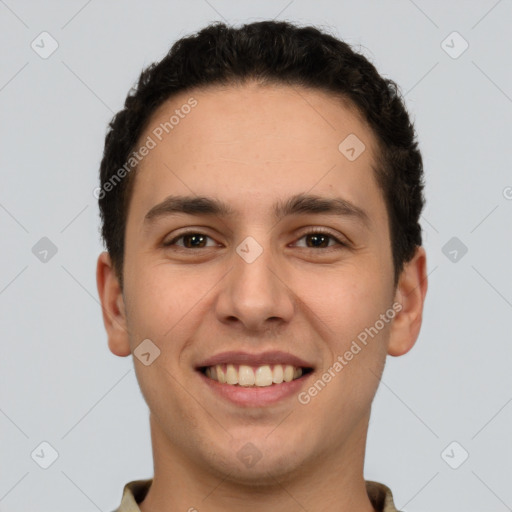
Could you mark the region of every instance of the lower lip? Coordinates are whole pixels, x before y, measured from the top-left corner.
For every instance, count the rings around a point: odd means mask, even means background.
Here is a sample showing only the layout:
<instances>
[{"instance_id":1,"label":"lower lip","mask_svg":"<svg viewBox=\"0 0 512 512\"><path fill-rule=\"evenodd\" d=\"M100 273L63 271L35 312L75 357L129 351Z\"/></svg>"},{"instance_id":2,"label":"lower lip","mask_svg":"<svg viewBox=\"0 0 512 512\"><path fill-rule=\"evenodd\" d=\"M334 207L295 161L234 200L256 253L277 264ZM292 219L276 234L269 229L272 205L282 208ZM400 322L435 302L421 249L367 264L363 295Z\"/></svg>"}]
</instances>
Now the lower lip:
<instances>
[{"instance_id":1,"label":"lower lip","mask_svg":"<svg viewBox=\"0 0 512 512\"><path fill-rule=\"evenodd\" d=\"M300 390L313 373L313 371L301 377L290 382L284 382L280 384L273 384L269 386L261 387L254 386L248 387L237 385L222 384L206 376L200 371L198 371L199 375L212 391L224 398L239 406L252 407L261 407L274 404L299 393Z\"/></svg>"}]
</instances>

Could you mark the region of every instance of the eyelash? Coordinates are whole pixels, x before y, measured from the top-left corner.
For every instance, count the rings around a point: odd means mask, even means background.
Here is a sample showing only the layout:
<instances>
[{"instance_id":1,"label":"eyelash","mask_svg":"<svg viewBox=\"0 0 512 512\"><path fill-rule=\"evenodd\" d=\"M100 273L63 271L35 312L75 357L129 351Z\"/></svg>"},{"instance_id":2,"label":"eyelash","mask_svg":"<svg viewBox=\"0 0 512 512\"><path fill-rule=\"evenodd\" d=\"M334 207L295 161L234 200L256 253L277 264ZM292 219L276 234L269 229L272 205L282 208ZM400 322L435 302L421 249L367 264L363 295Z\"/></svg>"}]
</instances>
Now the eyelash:
<instances>
[{"instance_id":1,"label":"eyelash","mask_svg":"<svg viewBox=\"0 0 512 512\"><path fill-rule=\"evenodd\" d=\"M330 232L320 228L312 229L302 234L299 240L309 235L319 234L327 237L333 240L340 246L344 248L348 247L348 243L346 243L340 240L331 233ZM176 241L188 235L200 235L212 239L210 236L203 233L199 231L188 231L182 233L171 240L163 243L163 247L170 247L175 244ZM337 249L333 246L329 246L323 248L307 247L304 249L315 250L321 249L328 250ZM190 248L178 246L181 250L195 250L192 248ZM206 249L204 248L198 248L201 249Z\"/></svg>"}]
</instances>

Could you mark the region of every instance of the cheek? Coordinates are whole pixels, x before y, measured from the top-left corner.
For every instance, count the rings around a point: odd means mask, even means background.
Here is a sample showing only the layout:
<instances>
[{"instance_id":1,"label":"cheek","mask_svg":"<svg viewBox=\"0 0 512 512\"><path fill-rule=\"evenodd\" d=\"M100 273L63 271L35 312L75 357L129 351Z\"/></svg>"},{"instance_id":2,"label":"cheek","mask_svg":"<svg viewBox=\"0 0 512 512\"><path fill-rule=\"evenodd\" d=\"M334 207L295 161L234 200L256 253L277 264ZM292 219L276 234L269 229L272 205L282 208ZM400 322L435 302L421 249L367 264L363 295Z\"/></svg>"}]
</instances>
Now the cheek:
<instances>
[{"instance_id":1,"label":"cheek","mask_svg":"<svg viewBox=\"0 0 512 512\"><path fill-rule=\"evenodd\" d=\"M136 271L129 272L128 264L126 273L125 286L126 295L129 299L127 303L127 315L129 326L130 336L135 343L139 338L143 339L148 338L154 341L159 347L164 338L168 336L172 328L183 314L183 310L186 306L186 298L176 285L177 280L166 278L162 274L158 267L151 267L146 263L138 266Z\"/></svg>"},{"instance_id":2,"label":"cheek","mask_svg":"<svg viewBox=\"0 0 512 512\"><path fill-rule=\"evenodd\" d=\"M329 337L343 343L357 335L364 328L374 324L380 314L385 312L391 305L388 301L390 293L387 284L382 282L378 272L369 265L350 264L336 272L327 272L320 270L316 274L310 273L307 277L297 275L294 280L296 287L297 294L325 326Z\"/></svg>"},{"instance_id":3,"label":"cheek","mask_svg":"<svg viewBox=\"0 0 512 512\"><path fill-rule=\"evenodd\" d=\"M171 366L176 366L176 353L183 349L183 344L193 336L199 325L204 319L207 308L211 307L211 292L220 278L217 274L206 275L184 270L167 262L155 263L141 262L137 267L137 272L132 272L126 283L126 291L130 299L127 305L127 310L130 338L135 345L144 339L149 338L161 349L162 361Z\"/></svg>"}]
</instances>

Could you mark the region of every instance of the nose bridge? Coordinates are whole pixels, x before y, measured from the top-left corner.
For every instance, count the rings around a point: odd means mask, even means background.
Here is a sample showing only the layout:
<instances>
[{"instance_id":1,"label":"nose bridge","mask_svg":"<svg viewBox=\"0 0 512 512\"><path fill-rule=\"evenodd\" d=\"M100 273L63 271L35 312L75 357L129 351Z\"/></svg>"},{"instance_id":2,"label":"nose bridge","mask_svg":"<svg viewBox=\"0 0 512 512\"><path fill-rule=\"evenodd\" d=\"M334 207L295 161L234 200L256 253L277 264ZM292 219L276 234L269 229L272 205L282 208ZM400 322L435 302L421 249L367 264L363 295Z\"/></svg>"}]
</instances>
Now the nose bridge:
<instances>
[{"instance_id":1,"label":"nose bridge","mask_svg":"<svg viewBox=\"0 0 512 512\"><path fill-rule=\"evenodd\" d=\"M271 318L274 322L277 318L288 322L293 312L293 299L284 281L279 275L279 262L273 253L270 241L270 233L263 230L246 237L235 249L233 256L233 265L218 305L218 313L223 320L236 318L249 329L256 329L264 327Z\"/></svg>"}]
</instances>

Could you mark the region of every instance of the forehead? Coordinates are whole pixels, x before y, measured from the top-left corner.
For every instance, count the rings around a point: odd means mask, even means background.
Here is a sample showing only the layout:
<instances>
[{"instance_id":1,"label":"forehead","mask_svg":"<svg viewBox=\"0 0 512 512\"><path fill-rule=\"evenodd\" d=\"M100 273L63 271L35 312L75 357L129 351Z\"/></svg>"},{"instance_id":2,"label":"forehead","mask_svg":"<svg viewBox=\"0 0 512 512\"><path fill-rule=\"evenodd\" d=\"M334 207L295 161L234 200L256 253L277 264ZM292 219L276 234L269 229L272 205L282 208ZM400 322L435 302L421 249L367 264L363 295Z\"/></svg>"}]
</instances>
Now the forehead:
<instances>
[{"instance_id":1,"label":"forehead","mask_svg":"<svg viewBox=\"0 0 512 512\"><path fill-rule=\"evenodd\" d=\"M376 143L373 131L349 103L322 91L282 85L261 85L250 83L244 85L201 88L182 93L168 100L157 109L139 140L138 147L151 140L152 148L138 165L135 178L134 195L148 207L162 200L169 194L206 195L222 195L225 200L238 206L241 212L263 203L272 194L284 197L309 192L324 195L338 196L341 191L345 198L356 203L363 201L365 196L380 201L374 175Z\"/></svg>"},{"instance_id":2,"label":"forehead","mask_svg":"<svg viewBox=\"0 0 512 512\"><path fill-rule=\"evenodd\" d=\"M163 103L152 116L145 134L153 134L158 142L170 142L172 138L176 142L175 150L180 143L200 144L249 141L244 150L251 156L251 146L256 151L260 149L258 142L282 139L283 153L287 148L286 141L308 138L309 144L303 147L302 153L310 152L313 147L338 150L338 138L351 130L372 147L375 142L373 132L352 103L346 99L321 90L281 84L265 85L249 82L245 84L236 84L225 86L215 85L180 93ZM230 146L223 149L229 154Z\"/></svg>"}]
</instances>

